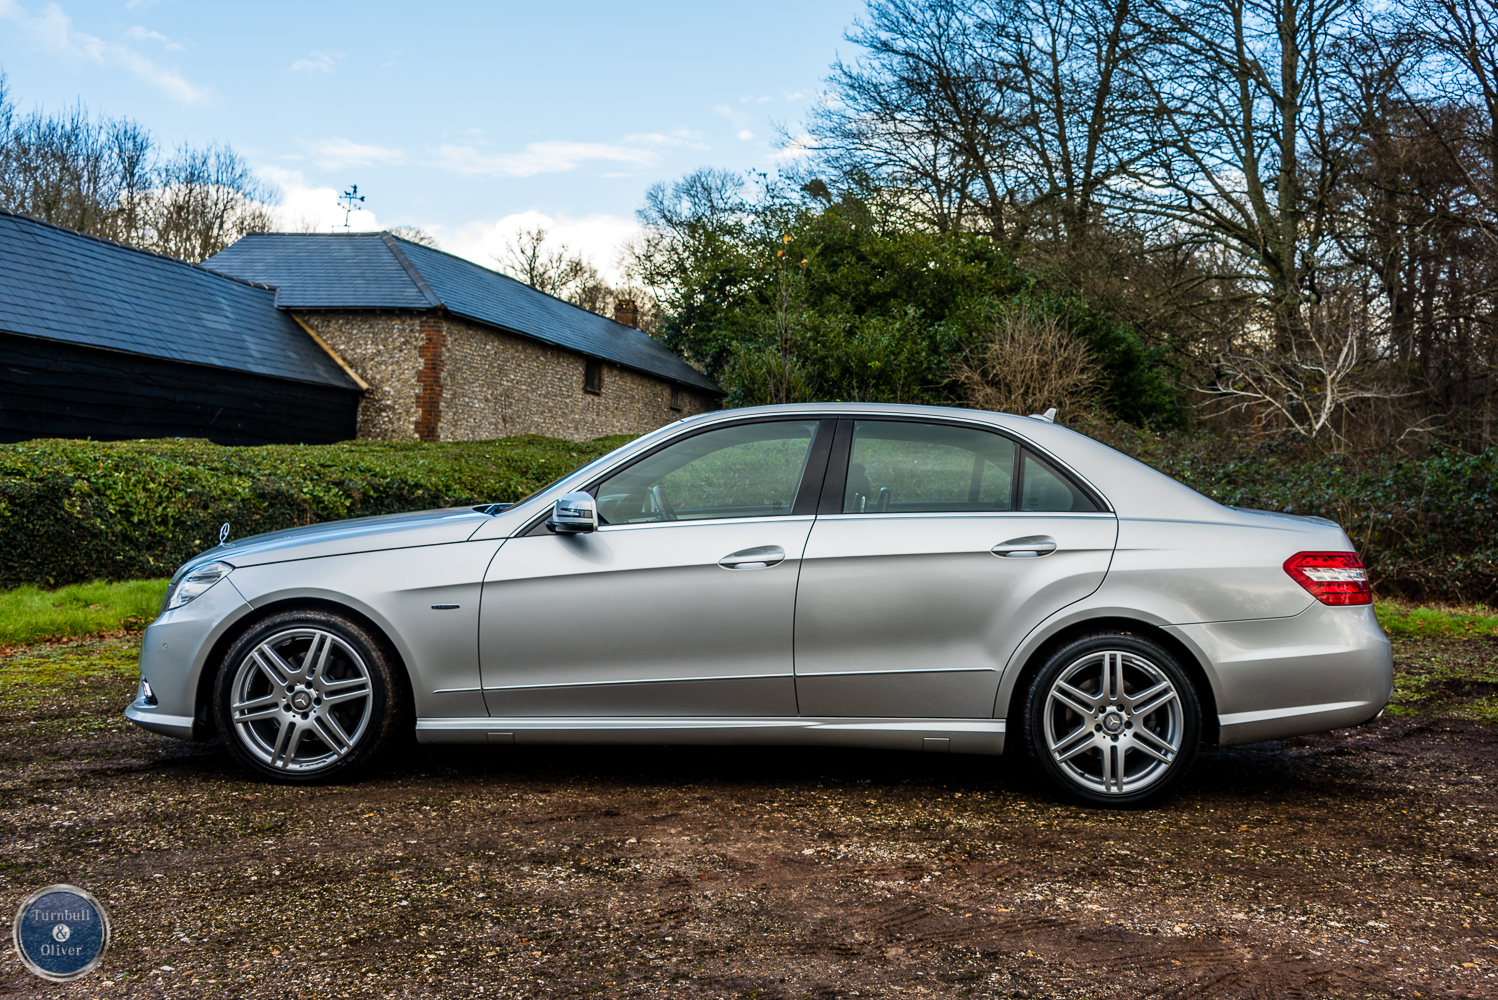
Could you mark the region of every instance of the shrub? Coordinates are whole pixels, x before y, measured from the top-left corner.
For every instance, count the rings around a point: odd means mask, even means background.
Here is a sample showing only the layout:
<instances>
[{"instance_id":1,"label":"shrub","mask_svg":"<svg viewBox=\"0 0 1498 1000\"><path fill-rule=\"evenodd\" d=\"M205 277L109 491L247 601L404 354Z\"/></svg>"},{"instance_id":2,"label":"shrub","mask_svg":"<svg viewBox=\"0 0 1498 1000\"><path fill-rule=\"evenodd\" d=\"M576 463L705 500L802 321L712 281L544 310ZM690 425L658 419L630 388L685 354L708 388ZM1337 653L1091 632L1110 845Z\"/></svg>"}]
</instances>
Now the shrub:
<instances>
[{"instance_id":1,"label":"shrub","mask_svg":"<svg viewBox=\"0 0 1498 1000\"><path fill-rule=\"evenodd\" d=\"M29 584L51 587L97 579L116 580L165 576L190 556L217 543L218 525L230 521L234 537L337 519L517 499L630 439L623 435L580 444L529 435L493 441L449 443L358 441L322 446L225 447L194 438L112 442L44 440L0 446L0 588Z\"/></svg>"},{"instance_id":2,"label":"shrub","mask_svg":"<svg viewBox=\"0 0 1498 1000\"><path fill-rule=\"evenodd\" d=\"M1498 448L1474 455L1446 451L1415 459L1388 452L1320 454L1304 446L1257 445L1237 436L1154 434L1121 425L1084 428L1089 433L1226 505L1325 517L1343 526L1367 566L1378 597L1494 604L1498 597Z\"/></svg>"}]
</instances>

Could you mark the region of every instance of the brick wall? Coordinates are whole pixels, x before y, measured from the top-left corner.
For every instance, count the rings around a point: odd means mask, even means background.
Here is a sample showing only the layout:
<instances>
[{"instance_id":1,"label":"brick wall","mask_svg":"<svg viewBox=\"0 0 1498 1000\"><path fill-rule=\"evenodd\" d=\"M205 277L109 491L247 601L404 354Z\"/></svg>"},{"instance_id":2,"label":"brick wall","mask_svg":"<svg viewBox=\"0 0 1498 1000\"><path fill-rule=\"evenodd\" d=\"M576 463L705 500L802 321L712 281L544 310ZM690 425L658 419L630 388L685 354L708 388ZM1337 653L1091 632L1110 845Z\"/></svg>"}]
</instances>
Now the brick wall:
<instances>
[{"instance_id":1,"label":"brick wall","mask_svg":"<svg viewBox=\"0 0 1498 1000\"><path fill-rule=\"evenodd\" d=\"M533 433L579 441L610 434L641 433L715 406L715 396L680 390L680 410L670 409L672 390L669 382L604 362L600 394L583 391L586 357L453 317L432 313L304 313L299 315L371 385L360 408L359 437L392 439L479 440Z\"/></svg>"}]
</instances>

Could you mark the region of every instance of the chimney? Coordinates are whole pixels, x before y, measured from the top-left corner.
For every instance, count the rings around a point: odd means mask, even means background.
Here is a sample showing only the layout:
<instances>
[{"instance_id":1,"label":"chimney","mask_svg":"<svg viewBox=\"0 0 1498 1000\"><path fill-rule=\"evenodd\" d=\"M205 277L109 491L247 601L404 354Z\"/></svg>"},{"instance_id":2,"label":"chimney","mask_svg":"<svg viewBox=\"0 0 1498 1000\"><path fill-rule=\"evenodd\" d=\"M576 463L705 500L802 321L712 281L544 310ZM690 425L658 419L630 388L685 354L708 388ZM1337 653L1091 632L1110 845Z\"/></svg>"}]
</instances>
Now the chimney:
<instances>
[{"instance_id":1,"label":"chimney","mask_svg":"<svg viewBox=\"0 0 1498 1000\"><path fill-rule=\"evenodd\" d=\"M615 321L631 327L638 327L638 310L634 300L627 298L616 299L613 317Z\"/></svg>"}]
</instances>

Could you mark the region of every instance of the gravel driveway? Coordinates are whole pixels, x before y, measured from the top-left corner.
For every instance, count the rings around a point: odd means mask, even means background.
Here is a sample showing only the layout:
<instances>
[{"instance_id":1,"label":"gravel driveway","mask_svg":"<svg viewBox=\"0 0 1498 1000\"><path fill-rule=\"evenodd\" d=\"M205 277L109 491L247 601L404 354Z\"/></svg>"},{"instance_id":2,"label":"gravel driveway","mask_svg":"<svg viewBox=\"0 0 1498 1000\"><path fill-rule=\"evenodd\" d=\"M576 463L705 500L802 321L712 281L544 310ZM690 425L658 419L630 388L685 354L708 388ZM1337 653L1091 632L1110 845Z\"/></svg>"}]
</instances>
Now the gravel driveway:
<instances>
[{"instance_id":1,"label":"gravel driveway","mask_svg":"<svg viewBox=\"0 0 1498 1000\"><path fill-rule=\"evenodd\" d=\"M1181 792L1153 810L1111 812L1060 803L992 758L818 749L413 747L387 774L351 786L299 789L250 783L216 745L189 745L137 731L118 716L131 691L129 638L0 655L0 676L56 676L41 696L7 699L0 708L0 911L7 926L21 897L54 881L83 885L111 908L116 938L101 973L59 988L28 976L9 952L0 964L0 994L66 996L891 997L1489 997L1498 996L1498 941L1492 920L1498 889L1498 728L1438 715L1409 716L1316 738L1204 752ZM113 667L69 674L79 657Z\"/></svg>"}]
</instances>

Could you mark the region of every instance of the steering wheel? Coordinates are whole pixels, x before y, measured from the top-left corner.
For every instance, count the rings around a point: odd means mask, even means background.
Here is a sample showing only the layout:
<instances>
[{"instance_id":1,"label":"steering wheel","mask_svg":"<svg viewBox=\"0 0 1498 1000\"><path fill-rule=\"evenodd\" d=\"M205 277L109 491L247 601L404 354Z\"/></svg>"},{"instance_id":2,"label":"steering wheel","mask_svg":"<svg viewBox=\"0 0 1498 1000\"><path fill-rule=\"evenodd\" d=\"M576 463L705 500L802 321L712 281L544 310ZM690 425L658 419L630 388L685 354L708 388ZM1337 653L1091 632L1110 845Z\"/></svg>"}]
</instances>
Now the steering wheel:
<instances>
[{"instance_id":1,"label":"steering wheel","mask_svg":"<svg viewBox=\"0 0 1498 1000\"><path fill-rule=\"evenodd\" d=\"M667 521L677 520L677 516L675 511L664 491L660 485L655 485L650 488L650 494L660 520Z\"/></svg>"}]
</instances>

